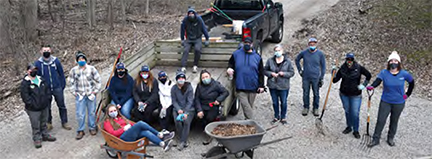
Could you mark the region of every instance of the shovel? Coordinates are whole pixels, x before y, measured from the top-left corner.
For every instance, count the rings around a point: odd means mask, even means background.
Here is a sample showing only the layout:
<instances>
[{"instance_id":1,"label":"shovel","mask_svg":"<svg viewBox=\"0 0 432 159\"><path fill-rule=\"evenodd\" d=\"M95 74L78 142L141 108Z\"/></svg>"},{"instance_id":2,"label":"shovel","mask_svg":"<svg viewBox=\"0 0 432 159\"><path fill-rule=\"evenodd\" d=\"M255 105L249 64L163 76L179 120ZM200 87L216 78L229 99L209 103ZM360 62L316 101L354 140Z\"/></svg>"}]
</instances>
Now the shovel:
<instances>
[{"instance_id":1,"label":"shovel","mask_svg":"<svg viewBox=\"0 0 432 159\"><path fill-rule=\"evenodd\" d=\"M362 137L362 139L360 145L362 148L363 149L368 149L367 145L371 143L371 135L369 133L370 117L371 98L374 93L374 90L367 90L368 97L368 101L367 116L366 135L365 133ZM370 147L369 150L370 152Z\"/></svg>"}]
</instances>

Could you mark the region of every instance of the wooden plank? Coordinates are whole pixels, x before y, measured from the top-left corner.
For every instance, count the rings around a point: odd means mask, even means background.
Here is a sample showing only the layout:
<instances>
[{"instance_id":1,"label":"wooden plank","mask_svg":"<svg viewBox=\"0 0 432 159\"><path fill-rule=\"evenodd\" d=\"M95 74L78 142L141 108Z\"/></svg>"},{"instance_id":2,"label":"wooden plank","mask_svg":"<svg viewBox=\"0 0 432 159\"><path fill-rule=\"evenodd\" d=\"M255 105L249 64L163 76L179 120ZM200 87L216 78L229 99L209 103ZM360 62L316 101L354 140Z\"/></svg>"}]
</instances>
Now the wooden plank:
<instances>
[{"instance_id":1,"label":"wooden plank","mask_svg":"<svg viewBox=\"0 0 432 159\"><path fill-rule=\"evenodd\" d=\"M224 68L228 67L228 62L224 62L206 61L199 61L201 62L197 65L200 67L209 67ZM157 60L156 63L156 65L167 66L175 66L179 67L181 66L181 62L180 61L164 60ZM193 62L192 61L188 61L187 64L187 66L192 66L193 64Z\"/></svg>"},{"instance_id":2,"label":"wooden plank","mask_svg":"<svg viewBox=\"0 0 432 159\"><path fill-rule=\"evenodd\" d=\"M149 58L152 58L154 60L156 56L152 56L154 55L154 49L149 50L147 53L141 55L139 58L134 61L129 65L127 65L125 66L129 69L130 68L140 67L144 64L146 64L142 62L145 61Z\"/></svg>"},{"instance_id":3,"label":"wooden plank","mask_svg":"<svg viewBox=\"0 0 432 159\"><path fill-rule=\"evenodd\" d=\"M209 48L237 48L239 43L237 42L210 42ZM165 47L166 46L173 46L182 47L181 44L180 40L176 41L158 41L154 44L157 46Z\"/></svg>"},{"instance_id":4,"label":"wooden plank","mask_svg":"<svg viewBox=\"0 0 432 159\"><path fill-rule=\"evenodd\" d=\"M210 54L218 53L225 54L231 54L238 49L234 48L202 48L202 53L207 54L205 53ZM173 47L156 47L155 50L155 52L161 52L159 53L168 52L183 52L184 50L183 48ZM190 51L190 52L194 52L192 48Z\"/></svg>"},{"instance_id":5,"label":"wooden plank","mask_svg":"<svg viewBox=\"0 0 432 159\"><path fill-rule=\"evenodd\" d=\"M150 57L140 63L135 67L128 69L129 73L132 77L136 77L141 68L142 65L145 64L149 65L150 67L151 68L155 66L156 65L156 61L154 60L155 56L153 53Z\"/></svg>"},{"instance_id":6,"label":"wooden plank","mask_svg":"<svg viewBox=\"0 0 432 159\"><path fill-rule=\"evenodd\" d=\"M213 55L207 54L202 54L200 59L202 60L217 61L228 61L230 59L231 55L223 55L211 54ZM180 60L182 58L182 54L177 54L173 53L169 54L165 53L166 54L156 54L156 59L178 59ZM194 54L192 53L190 53L188 57L188 60L193 60L194 58Z\"/></svg>"},{"instance_id":7,"label":"wooden plank","mask_svg":"<svg viewBox=\"0 0 432 159\"><path fill-rule=\"evenodd\" d=\"M144 54L145 54L153 49L154 49L154 44L150 44L148 45L130 57L124 60L124 62L126 65L126 66L134 62L135 61Z\"/></svg>"}]
</instances>

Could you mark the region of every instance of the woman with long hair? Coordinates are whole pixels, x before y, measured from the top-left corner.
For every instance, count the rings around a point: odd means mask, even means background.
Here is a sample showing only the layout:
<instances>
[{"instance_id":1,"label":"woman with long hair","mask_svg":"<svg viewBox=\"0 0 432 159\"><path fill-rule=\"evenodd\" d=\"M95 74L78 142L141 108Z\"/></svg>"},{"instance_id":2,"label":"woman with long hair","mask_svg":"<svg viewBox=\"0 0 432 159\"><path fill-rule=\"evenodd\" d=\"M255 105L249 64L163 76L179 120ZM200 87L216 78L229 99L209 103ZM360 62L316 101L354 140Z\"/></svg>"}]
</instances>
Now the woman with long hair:
<instances>
[{"instance_id":1,"label":"woman with long hair","mask_svg":"<svg viewBox=\"0 0 432 159\"><path fill-rule=\"evenodd\" d=\"M147 65L142 66L142 67L135 80L135 84L133 90L133 95L134 99L137 104L132 113L133 115L132 120L137 121L142 120L148 123L152 123L152 114L155 110L159 108L160 105L158 92L159 92L157 79L155 79L150 71L150 67Z\"/></svg>"}]
</instances>

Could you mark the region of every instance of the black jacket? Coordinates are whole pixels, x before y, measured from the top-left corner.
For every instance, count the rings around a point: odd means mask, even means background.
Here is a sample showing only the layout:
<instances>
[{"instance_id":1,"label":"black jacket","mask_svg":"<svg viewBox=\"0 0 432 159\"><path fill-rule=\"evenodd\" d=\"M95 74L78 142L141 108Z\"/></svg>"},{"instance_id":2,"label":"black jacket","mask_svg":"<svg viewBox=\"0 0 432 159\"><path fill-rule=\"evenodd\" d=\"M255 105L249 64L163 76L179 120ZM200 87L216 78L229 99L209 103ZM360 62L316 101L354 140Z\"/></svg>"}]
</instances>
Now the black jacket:
<instances>
[{"instance_id":1,"label":"black jacket","mask_svg":"<svg viewBox=\"0 0 432 159\"><path fill-rule=\"evenodd\" d=\"M22 81L21 84L20 92L21 96L22 99L25 104L25 109L32 111L38 111L42 110L46 108L50 105L52 98L52 93L50 88L46 85L46 82L42 77L38 76L36 77L39 78L40 82L39 86L31 82L31 78L26 75Z\"/></svg>"},{"instance_id":2,"label":"black jacket","mask_svg":"<svg viewBox=\"0 0 432 159\"><path fill-rule=\"evenodd\" d=\"M333 84L334 83L338 82L342 77L342 81L340 87L340 92L345 95L350 96L356 96L361 94L361 90L358 89L358 85L360 85L361 75L367 76L363 84L365 86L367 85L371 78L371 73L366 69L362 66L356 62L355 61L353 65L350 69L345 62L338 71L336 75L333 80Z\"/></svg>"},{"instance_id":3,"label":"black jacket","mask_svg":"<svg viewBox=\"0 0 432 159\"><path fill-rule=\"evenodd\" d=\"M154 78L153 83L151 90L150 89L147 85L142 82L141 84L137 85L135 83L133 90L133 97L136 103L140 102L140 101L145 103L149 105L155 104L159 104L159 95L158 93L159 91L157 79L155 79Z\"/></svg>"},{"instance_id":4,"label":"black jacket","mask_svg":"<svg viewBox=\"0 0 432 159\"><path fill-rule=\"evenodd\" d=\"M229 93L227 89L220 84L220 82L216 81L212 78L210 84L206 85L202 83L198 83L195 93L195 97L194 101L197 112L204 110L208 110L212 108L209 105L209 103L211 103L217 100L220 104L221 103L228 97ZM214 106L213 108L217 108L219 106Z\"/></svg>"}]
</instances>

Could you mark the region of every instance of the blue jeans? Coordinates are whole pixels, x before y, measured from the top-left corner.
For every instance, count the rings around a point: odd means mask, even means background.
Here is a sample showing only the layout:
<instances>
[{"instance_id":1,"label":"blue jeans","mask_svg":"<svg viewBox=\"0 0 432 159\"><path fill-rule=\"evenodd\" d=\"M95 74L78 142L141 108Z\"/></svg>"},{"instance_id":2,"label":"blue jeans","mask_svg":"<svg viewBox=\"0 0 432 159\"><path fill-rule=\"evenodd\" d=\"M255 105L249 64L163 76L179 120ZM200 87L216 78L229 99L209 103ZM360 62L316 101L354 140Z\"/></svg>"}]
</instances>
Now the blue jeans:
<instances>
[{"instance_id":1,"label":"blue jeans","mask_svg":"<svg viewBox=\"0 0 432 159\"><path fill-rule=\"evenodd\" d=\"M120 110L121 114L127 118L127 119L131 119L131 111L133 107L134 102L133 98L128 99L122 106L121 104L121 108ZM117 105L117 103L116 103L112 100L111 99L111 104Z\"/></svg>"},{"instance_id":2,"label":"blue jeans","mask_svg":"<svg viewBox=\"0 0 432 159\"><path fill-rule=\"evenodd\" d=\"M281 119L286 119L287 109L287 99L289 91L290 90L284 90L270 89L270 94L272 99L274 112L274 118ZM279 115L279 109L281 109L281 113ZM279 104L279 100L280 102L280 107Z\"/></svg>"},{"instance_id":3,"label":"blue jeans","mask_svg":"<svg viewBox=\"0 0 432 159\"><path fill-rule=\"evenodd\" d=\"M54 88L52 92L53 95L56 102L57 106L59 109L59 113L62 125L68 122L67 114L67 110L65 104L64 97L64 93L62 88ZM50 104L48 108L48 123L52 123L51 105L51 101Z\"/></svg>"},{"instance_id":4,"label":"blue jeans","mask_svg":"<svg viewBox=\"0 0 432 159\"><path fill-rule=\"evenodd\" d=\"M121 139L128 142L132 142L142 138L145 137L151 141L153 143L159 145L162 141L157 135L159 132L152 127L146 123L142 121L139 121L121 135L120 138Z\"/></svg>"},{"instance_id":5,"label":"blue jeans","mask_svg":"<svg viewBox=\"0 0 432 159\"><path fill-rule=\"evenodd\" d=\"M319 89L318 82L319 84L319 79L311 79L303 78L302 80L303 96L304 108L305 108L309 109L310 103L310 88L312 85L313 97L314 95L313 102L313 107L314 109L318 109L319 107Z\"/></svg>"},{"instance_id":6,"label":"blue jeans","mask_svg":"<svg viewBox=\"0 0 432 159\"><path fill-rule=\"evenodd\" d=\"M84 131L85 127L85 120L86 112L87 110L87 114L88 126L90 130L95 130L96 128L95 122L96 118L95 114L96 106L96 98L92 101L86 96L85 95L81 101L79 101L79 96L76 96L76 115L78 126L77 132L78 130L78 132L83 131Z\"/></svg>"},{"instance_id":7,"label":"blue jeans","mask_svg":"<svg viewBox=\"0 0 432 159\"><path fill-rule=\"evenodd\" d=\"M345 111L345 115L346 119L347 127L351 128L355 131L358 131L359 129L359 115L362 98L362 96L361 95L355 96L347 96L341 93L340 92L340 97Z\"/></svg>"}]
</instances>

